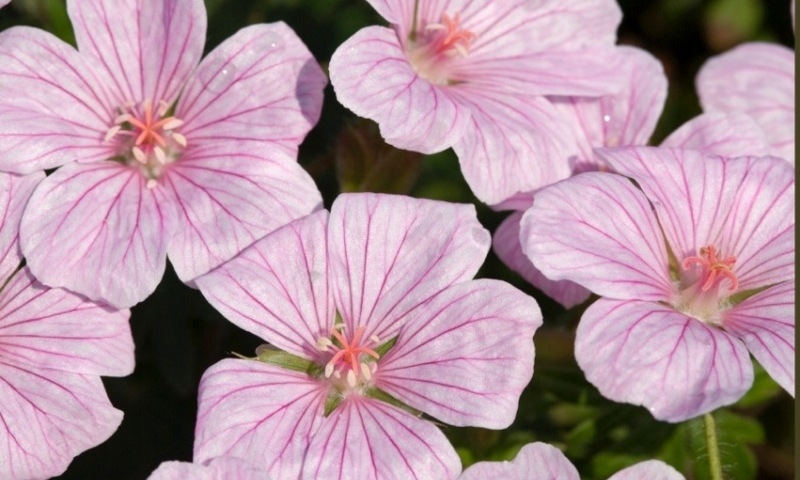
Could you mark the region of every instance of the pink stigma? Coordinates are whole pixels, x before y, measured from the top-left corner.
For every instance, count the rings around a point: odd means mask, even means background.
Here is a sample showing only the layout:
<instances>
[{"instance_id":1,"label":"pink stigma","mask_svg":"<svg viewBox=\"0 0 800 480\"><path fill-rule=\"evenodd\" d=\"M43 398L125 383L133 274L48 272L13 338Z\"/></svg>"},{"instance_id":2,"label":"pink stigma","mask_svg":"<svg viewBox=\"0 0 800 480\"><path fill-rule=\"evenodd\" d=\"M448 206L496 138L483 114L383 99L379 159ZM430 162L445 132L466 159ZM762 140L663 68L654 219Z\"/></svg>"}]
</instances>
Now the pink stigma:
<instances>
[{"instance_id":1,"label":"pink stigma","mask_svg":"<svg viewBox=\"0 0 800 480\"><path fill-rule=\"evenodd\" d=\"M321 351L335 351L333 356L325 366L325 376L329 378L336 373L338 378L342 371L347 371L347 380L351 387L355 387L359 376L369 381L375 369L374 361L368 365L362 361L361 356L366 355L376 360L381 357L377 352L367 346L369 342L362 343L362 338L365 328L364 326L358 327L353 336L351 341L340 331L343 326L339 325L331 331L332 339L323 338L318 341L317 346ZM369 339L376 343L377 338ZM338 343L331 341L335 339Z\"/></svg>"},{"instance_id":2,"label":"pink stigma","mask_svg":"<svg viewBox=\"0 0 800 480\"><path fill-rule=\"evenodd\" d=\"M732 256L718 259L716 247L711 245L700 248L700 256L692 256L684 259L682 265L684 270L688 270L697 265L702 266L703 270L701 279L703 282L701 287L701 291L706 292L723 279L727 278L730 282L729 290L732 292L738 289L738 279L732 269L736 262L736 258Z\"/></svg>"},{"instance_id":3,"label":"pink stigma","mask_svg":"<svg viewBox=\"0 0 800 480\"><path fill-rule=\"evenodd\" d=\"M434 51L437 54L445 53L454 50L458 52L461 56L466 56L471 42L477 37L474 33L465 29L461 28L461 22L460 13L456 13L452 19L447 13L443 13L441 23L432 23L427 25L424 29L442 32L431 40L435 46Z\"/></svg>"}]
</instances>

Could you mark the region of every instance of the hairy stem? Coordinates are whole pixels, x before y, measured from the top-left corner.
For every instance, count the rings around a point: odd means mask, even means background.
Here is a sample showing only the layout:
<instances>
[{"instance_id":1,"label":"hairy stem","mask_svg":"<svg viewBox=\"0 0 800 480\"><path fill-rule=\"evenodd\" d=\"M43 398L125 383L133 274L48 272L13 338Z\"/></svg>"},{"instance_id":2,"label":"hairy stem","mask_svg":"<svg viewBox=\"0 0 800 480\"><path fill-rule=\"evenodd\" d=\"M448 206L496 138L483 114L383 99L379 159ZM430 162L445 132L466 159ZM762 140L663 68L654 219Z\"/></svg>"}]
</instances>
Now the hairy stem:
<instances>
[{"instance_id":1,"label":"hairy stem","mask_svg":"<svg viewBox=\"0 0 800 480\"><path fill-rule=\"evenodd\" d=\"M704 416L704 424L707 449L711 479L714 480L722 480L722 469L716 430L715 421L711 413L706 413Z\"/></svg>"}]
</instances>

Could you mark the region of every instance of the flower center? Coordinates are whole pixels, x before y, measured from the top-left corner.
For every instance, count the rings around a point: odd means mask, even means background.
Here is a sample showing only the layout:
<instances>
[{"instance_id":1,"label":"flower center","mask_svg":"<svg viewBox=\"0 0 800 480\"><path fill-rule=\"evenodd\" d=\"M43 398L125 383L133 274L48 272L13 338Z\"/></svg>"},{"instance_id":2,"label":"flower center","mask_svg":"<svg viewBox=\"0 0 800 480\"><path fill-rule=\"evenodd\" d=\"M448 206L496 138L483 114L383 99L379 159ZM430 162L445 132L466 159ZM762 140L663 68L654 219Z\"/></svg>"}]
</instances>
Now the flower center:
<instances>
[{"instance_id":1,"label":"flower center","mask_svg":"<svg viewBox=\"0 0 800 480\"><path fill-rule=\"evenodd\" d=\"M187 143L186 137L176 130L183 125L183 121L173 116L166 116L170 106L162 101L155 111L150 100L146 100L140 104L128 103L118 109L118 114L105 137L105 142L117 142L118 159L128 165L139 168L147 180L147 188L154 188L165 167L176 160Z\"/></svg>"},{"instance_id":2,"label":"flower center","mask_svg":"<svg viewBox=\"0 0 800 480\"><path fill-rule=\"evenodd\" d=\"M462 27L460 13L456 12L452 17L446 13L442 14L441 21L437 23L430 23L411 33L406 47L409 61L416 73L432 83L443 85L457 83L458 79L454 77L453 67L457 62L459 58L467 57L471 43L477 38L476 34Z\"/></svg>"},{"instance_id":3,"label":"flower center","mask_svg":"<svg viewBox=\"0 0 800 480\"><path fill-rule=\"evenodd\" d=\"M703 321L714 324L720 323L719 314L725 300L738 289L738 279L733 270L736 260L733 256L723 257L719 256L717 249L713 244L700 248L699 255L686 257L681 264L684 272L684 281L686 288L682 291L678 304L679 310ZM728 281L724 293L720 290L724 280Z\"/></svg>"},{"instance_id":4,"label":"flower center","mask_svg":"<svg viewBox=\"0 0 800 480\"><path fill-rule=\"evenodd\" d=\"M344 378L351 389L369 382L377 369L377 360L381 356L370 346L379 344L378 338L372 337L362 344L362 339L365 327L363 326L358 327L350 340L344 331L344 324L335 324L331 332L331 338L323 337L317 341L317 347L320 351L334 353L325 367L324 374L326 378L338 380Z\"/></svg>"}]
</instances>

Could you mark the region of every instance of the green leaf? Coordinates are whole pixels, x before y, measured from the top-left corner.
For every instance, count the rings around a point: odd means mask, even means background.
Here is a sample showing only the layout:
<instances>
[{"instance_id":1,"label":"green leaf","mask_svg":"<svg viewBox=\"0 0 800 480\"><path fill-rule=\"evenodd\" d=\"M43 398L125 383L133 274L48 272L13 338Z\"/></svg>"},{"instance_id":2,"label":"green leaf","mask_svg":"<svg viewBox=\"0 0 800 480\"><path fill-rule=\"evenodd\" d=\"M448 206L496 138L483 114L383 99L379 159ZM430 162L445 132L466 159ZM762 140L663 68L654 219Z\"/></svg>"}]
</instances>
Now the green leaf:
<instances>
[{"instance_id":1,"label":"green leaf","mask_svg":"<svg viewBox=\"0 0 800 480\"><path fill-rule=\"evenodd\" d=\"M750 390L735 404L737 407L746 408L758 405L769 401L779 395L782 390L780 386L775 382L759 363L754 361L754 381Z\"/></svg>"}]
</instances>

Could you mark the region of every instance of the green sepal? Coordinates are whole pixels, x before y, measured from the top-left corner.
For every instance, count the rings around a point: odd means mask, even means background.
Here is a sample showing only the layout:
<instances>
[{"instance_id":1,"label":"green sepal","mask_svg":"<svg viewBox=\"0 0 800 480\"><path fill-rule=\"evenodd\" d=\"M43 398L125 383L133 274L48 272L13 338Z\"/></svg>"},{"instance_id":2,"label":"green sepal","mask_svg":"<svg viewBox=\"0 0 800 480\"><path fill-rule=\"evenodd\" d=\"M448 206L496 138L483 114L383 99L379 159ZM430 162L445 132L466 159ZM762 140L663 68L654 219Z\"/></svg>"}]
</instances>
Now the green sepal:
<instances>
[{"instance_id":1,"label":"green sepal","mask_svg":"<svg viewBox=\"0 0 800 480\"><path fill-rule=\"evenodd\" d=\"M343 398L338 392L332 391L327 397L325 402L323 415L327 418L342 402Z\"/></svg>"},{"instance_id":2,"label":"green sepal","mask_svg":"<svg viewBox=\"0 0 800 480\"><path fill-rule=\"evenodd\" d=\"M391 339L375 348L375 352L382 358L390 349L394 347L398 340L398 336L396 336Z\"/></svg>"},{"instance_id":3,"label":"green sepal","mask_svg":"<svg viewBox=\"0 0 800 480\"><path fill-rule=\"evenodd\" d=\"M372 398L396 407L409 413L416 417L421 417L424 413L411 407L387 393L375 387L371 387L364 392L364 397Z\"/></svg>"},{"instance_id":4,"label":"green sepal","mask_svg":"<svg viewBox=\"0 0 800 480\"><path fill-rule=\"evenodd\" d=\"M737 292L727 298L727 301L730 302L730 306L732 307L755 295L768 289L778 284L772 284L765 286L756 288Z\"/></svg>"},{"instance_id":5,"label":"green sepal","mask_svg":"<svg viewBox=\"0 0 800 480\"><path fill-rule=\"evenodd\" d=\"M318 365L312 361L286 352L278 349L268 344L263 344L256 348L256 360L288 370L305 373L313 377L318 377L323 373L323 369Z\"/></svg>"}]
</instances>

